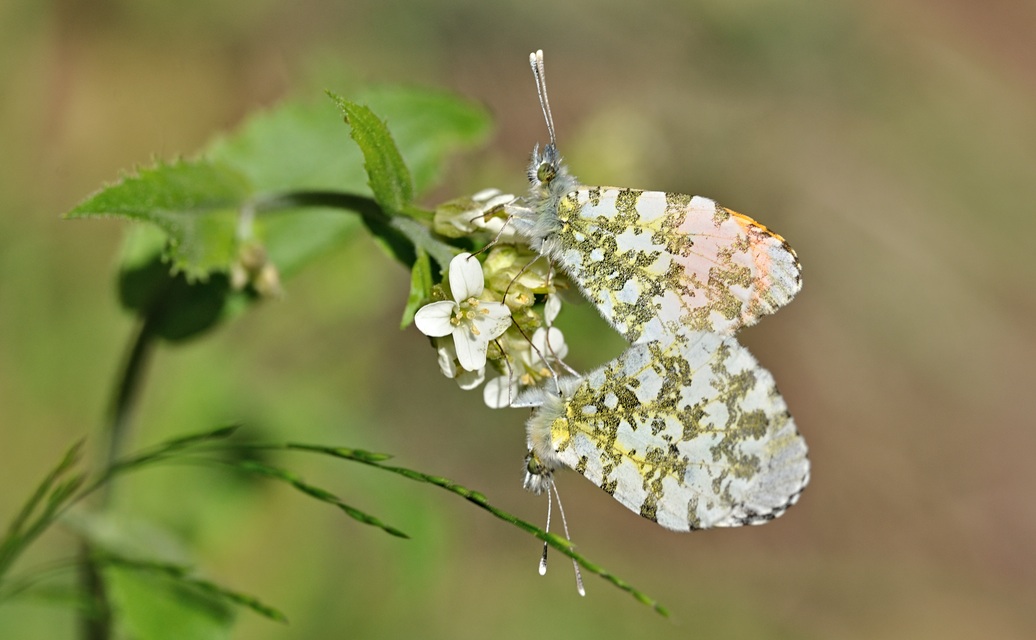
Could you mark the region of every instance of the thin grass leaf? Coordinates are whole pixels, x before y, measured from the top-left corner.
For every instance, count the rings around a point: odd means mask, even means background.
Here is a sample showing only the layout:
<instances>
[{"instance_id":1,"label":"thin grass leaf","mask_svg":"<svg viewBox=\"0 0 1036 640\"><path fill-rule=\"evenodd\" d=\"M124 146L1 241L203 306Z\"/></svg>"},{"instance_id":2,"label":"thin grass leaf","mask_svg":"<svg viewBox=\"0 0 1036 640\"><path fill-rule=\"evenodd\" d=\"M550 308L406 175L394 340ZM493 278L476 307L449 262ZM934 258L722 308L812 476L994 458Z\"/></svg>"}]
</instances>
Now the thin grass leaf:
<instances>
[{"instance_id":1,"label":"thin grass leaf","mask_svg":"<svg viewBox=\"0 0 1036 640\"><path fill-rule=\"evenodd\" d=\"M434 476L406 468L383 464L379 461L372 459L369 452L353 449L329 447L299 443L289 443L283 448L324 454L358 462L400 475L412 480L437 486L464 498L497 517L536 537L563 554L573 559L588 572L598 575L618 588L630 594L638 601L650 607L662 616L669 617L669 611L656 600L629 583L589 560L574 550L572 541L548 532L490 504L482 493L468 489L444 477Z\"/></svg>"},{"instance_id":2,"label":"thin grass leaf","mask_svg":"<svg viewBox=\"0 0 1036 640\"><path fill-rule=\"evenodd\" d=\"M286 443L288 444L275 446L274 448L282 448L288 450L296 450L322 453L336 457L343 458L368 463L379 463L394 457L390 454L378 453L359 449L340 447L333 447L300 443Z\"/></svg>"},{"instance_id":3,"label":"thin grass leaf","mask_svg":"<svg viewBox=\"0 0 1036 640\"><path fill-rule=\"evenodd\" d=\"M229 438L238 430L237 424L208 431L175 438L145 450L141 453L131 457L124 458L113 463L106 472L96 480L88 491L92 491L116 475L154 463L164 461L176 454L190 448Z\"/></svg>"},{"instance_id":4,"label":"thin grass leaf","mask_svg":"<svg viewBox=\"0 0 1036 640\"><path fill-rule=\"evenodd\" d=\"M84 441L79 441L72 445L58 464L48 474L25 503L8 528L8 532L0 543L0 581L26 546L53 522L56 512L62 508L81 486L85 477L82 473L59 483L60 479L79 461ZM34 521L30 521L45 499L46 503L42 511Z\"/></svg>"},{"instance_id":5,"label":"thin grass leaf","mask_svg":"<svg viewBox=\"0 0 1036 640\"><path fill-rule=\"evenodd\" d=\"M58 465L50 471L8 527L8 535L16 535L21 529L32 513L60 476L64 474L80 458L84 441L81 440L72 445Z\"/></svg>"},{"instance_id":6,"label":"thin grass leaf","mask_svg":"<svg viewBox=\"0 0 1036 640\"><path fill-rule=\"evenodd\" d=\"M176 564L127 558L111 554L96 554L93 560L97 563L159 574L205 593L249 609L262 616L281 623L287 623L287 617L279 610L262 602L256 597L236 591L207 580L191 576L191 568Z\"/></svg>"},{"instance_id":7,"label":"thin grass leaf","mask_svg":"<svg viewBox=\"0 0 1036 640\"><path fill-rule=\"evenodd\" d=\"M41 583L68 573L79 566L79 560L75 558L67 558L30 569L23 574L6 580L0 588L0 603L19 597L25 597L31 594L34 598L45 589L37 586ZM69 587L54 587L50 591L58 591ZM81 595L78 589L73 591L81 600ZM48 598L45 594L44 599Z\"/></svg>"},{"instance_id":8,"label":"thin grass leaf","mask_svg":"<svg viewBox=\"0 0 1036 640\"><path fill-rule=\"evenodd\" d=\"M569 540L548 532L511 514L489 504L484 495L466 488L444 478L432 476L408 469L375 463L369 463L373 466L393 472L415 480L435 485L461 496L497 517L533 535L574 560L587 571L597 575L624 591L629 593L640 602L650 607L663 616L668 617L669 611L656 600L598 565L591 562L572 548L572 544Z\"/></svg>"},{"instance_id":9,"label":"thin grass leaf","mask_svg":"<svg viewBox=\"0 0 1036 640\"><path fill-rule=\"evenodd\" d=\"M298 490L318 500L336 506L350 517L362 523L379 528L392 535L400 538L409 539L408 535L399 529L385 523L376 517L366 513L347 504L333 494L323 489L307 483L296 475L286 470L252 460L224 462L229 466L241 470L280 480L292 486Z\"/></svg>"},{"instance_id":10,"label":"thin grass leaf","mask_svg":"<svg viewBox=\"0 0 1036 640\"><path fill-rule=\"evenodd\" d=\"M241 425L229 425L224 427L198 433L175 438L167 441L161 445L169 449L180 448L187 446L192 446L196 444L205 443L216 440L222 440L230 437L236 433L239 429Z\"/></svg>"},{"instance_id":11,"label":"thin grass leaf","mask_svg":"<svg viewBox=\"0 0 1036 640\"><path fill-rule=\"evenodd\" d=\"M84 483L87 476L86 472L81 472L57 484L47 499L48 507L48 512L52 512L62 506L69 498L73 496Z\"/></svg>"}]
</instances>

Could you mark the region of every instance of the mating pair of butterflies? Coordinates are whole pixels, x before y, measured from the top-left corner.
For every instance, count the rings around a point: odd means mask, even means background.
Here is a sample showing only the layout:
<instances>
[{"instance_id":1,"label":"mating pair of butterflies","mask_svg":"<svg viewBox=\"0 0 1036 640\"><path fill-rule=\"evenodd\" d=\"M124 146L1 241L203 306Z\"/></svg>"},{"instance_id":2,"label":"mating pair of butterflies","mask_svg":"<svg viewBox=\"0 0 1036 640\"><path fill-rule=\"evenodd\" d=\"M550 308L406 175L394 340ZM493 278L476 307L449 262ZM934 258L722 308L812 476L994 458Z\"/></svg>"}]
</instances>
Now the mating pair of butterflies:
<instances>
[{"instance_id":1,"label":"mating pair of butterflies","mask_svg":"<svg viewBox=\"0 0 1036 640\"><path fill-rule=\"evenodd\" d=\"M810 478L807 449L770 374L731 335L789 302L801 287L800 267L794 251L781 237L755 221L703 197L623 188L581 186L568 172L557 150L545 85L542 50L529 56L550 140L541 150L537 144L529 167L530 193L507 206L516 233L570 277L606 319L632 345L622 356L581 378L561 378L555 388L536 388L521 395L513 405L538 407L526 425L529 449L525 487L536 493L550 489L556 469L571 467L633 511L669 529L683 531L712 527L763 523L778 516L794 503Z\"/></svg>"}]
</instances>

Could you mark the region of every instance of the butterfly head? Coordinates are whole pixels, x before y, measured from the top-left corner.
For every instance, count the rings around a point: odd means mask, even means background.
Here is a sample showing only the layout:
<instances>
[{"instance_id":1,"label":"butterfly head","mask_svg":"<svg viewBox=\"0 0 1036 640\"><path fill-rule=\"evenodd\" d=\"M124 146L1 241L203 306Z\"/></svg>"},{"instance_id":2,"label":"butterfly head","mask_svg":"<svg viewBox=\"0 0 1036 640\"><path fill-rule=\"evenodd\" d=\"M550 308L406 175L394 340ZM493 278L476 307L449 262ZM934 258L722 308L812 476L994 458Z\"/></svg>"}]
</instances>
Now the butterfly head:
<instances>
[{"instance_id":1,"label":"butterfly head","mask_svg":"<svg viewBox=\"0 0 1036 640\"><path fill-rule=\"evenodd\" d=\"M541 199L548 199L554 203L575 187L575 180L568 173L557 150L555 130L546 89L545 70L542 49L530 55L530 65L533 72L541 108L547 128L549 143L541 148L538 144L534 149L528 171L528 176L534 198Z\"/></svg>"},{"instance_id":2,"label":"butterfly head","mask_svg":"<svg viewBox=\"0 0 1036 640\"><path fill-rule=\"evenodd\" d=\"M536 495L540 495L545 491L549 490L550 486L553 481L553 470L544 464L536 454L534 450L530 450L525 457L526 470L523 487Z\"/></svg>"},{"instance_id":3,"label":"butterfly head","mask_svg":"<svg viewBox=\"0 0 1036 640\"><path fill-rule=\"evenodd\" d=\"M538 145L534 148L528 170L528 177L532 192L540 197L560 197L566 194L575 187L575 180L568 172L564 164L555 144L552 142L542 147Z\"/></svg>"}]
</instances>

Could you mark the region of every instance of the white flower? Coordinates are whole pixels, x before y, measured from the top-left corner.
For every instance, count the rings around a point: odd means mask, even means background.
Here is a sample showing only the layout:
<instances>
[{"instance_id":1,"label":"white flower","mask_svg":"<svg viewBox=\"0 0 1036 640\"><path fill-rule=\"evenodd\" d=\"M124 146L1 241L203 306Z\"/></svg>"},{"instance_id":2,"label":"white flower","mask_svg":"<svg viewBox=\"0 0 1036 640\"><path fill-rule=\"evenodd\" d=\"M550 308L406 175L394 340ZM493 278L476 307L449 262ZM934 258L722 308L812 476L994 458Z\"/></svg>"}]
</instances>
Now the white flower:
<instances>
[{"instance_id":1,"label":"white flower","mask_svg":"<svg viewBox=\"0 0 1036 640\"><path fill-rule=\"evenodd\" d=\"M547 295L544 310L544 320L548 326L552 324L559 314L561 309L561 298L555 293L551 293ZM566 352L567 354L567 345L565 347ZM560 336L560 331L558 333Z\"/></svg>"},{"instance_id":2,"label":"white flower","mask_svg":"<svg viewBox=\"0 0 1036 640\"><path fill-rule=\"evenodd\" d=\"M452 335L460 366L467 371L476 372L485 366L488 343L501 335L511 324L510 310L502 303L479 300L484 288L484 279L481 264L468 253L461 253L450 262L448 277L454 301L440 301L429 304L418 310L415 316L415 324L420 331L429 337L443 337Z\"/></svg>"},{"instance_id":3,"label":"white flower","mask_svg":"<svg viewBox=\"0 0 1036 640\"><path fill-rule=\"evenodd\" d=\"M436 339L437 344L438 362L443 375L450 379L454 379L462 390L470 390L479 386L485 379L485 366L476 371L467 371L459 367L456 348L453 340Z\"/></svg>"},{"instance_id":4,"label":"white flower","mask_svg":"<svg viewBox=\"0 0 1036 640\"><path fill-rule=\"evenodd\" d=\"M525 348L510 352L514 357L507 374L495 378L487 382L484 388L484 402L491 408L503 408L511 405L523 388L535 386L553 375L548 363L553 366L565 357L568 349L561 331L555 327L546 328L541 327L533 334L531 342L524 342Z\"/></svg>"}]
</instances>

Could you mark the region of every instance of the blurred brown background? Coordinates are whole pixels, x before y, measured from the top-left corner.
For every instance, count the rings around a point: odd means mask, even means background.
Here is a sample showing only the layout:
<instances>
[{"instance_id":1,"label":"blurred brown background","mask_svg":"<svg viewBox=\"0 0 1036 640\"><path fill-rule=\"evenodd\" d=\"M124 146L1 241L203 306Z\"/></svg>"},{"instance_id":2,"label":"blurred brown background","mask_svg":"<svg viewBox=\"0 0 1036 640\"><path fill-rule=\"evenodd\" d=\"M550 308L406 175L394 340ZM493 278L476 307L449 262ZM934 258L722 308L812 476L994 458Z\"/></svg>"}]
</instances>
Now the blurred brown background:
<instances>
[{"instance_id":1,"label":"blurred brown background","mask_svg":"<svg viewBox=\"0 0 1036 640\"><path fill-rule=\"evenodd\" d=\"M428 204L490 185L521 191L527 154L545 135L526 58L543 47L559 141L571 169L586 182L700 193L757 218L789 239L804 264L804 290L793 304L742 336L774 374L811 448L814 479L796 508L766 527L679 535L640 519L574 473L559 479L574 539L586 555L669 605L674 619L664 620L593 576L579 599L565 559L555 554L547 577L536 576L537 542L451 495L367 469L305 458L284 459L305 476L411 533L413 541L398 541L278 486L243 486L194 468L166 468L135 476L118 491L118 510L160 523L191 544L204 574L278 605L293 621L285 628L242 612L234 638L408 637L1036 638L1035 374L1036 236L1036 5L1022 0L859 2L729 0L621 2L322 0L8 2L0 15L0 526L73 440L96 432L132 323L116 306L111 283L123 223L60 221L59 214L124 169L192 151L254 110L282 99L382 82L443 86L491 107L499 132L486 149L459 162ZM445 476L482 491L501 507L540 523L546 505L522 491L523 411L490 411L438 374L433 353L416 330L397 331L408 277L361 235L287 284L288 295L183 348L159 350L140 413L135 445L240 420L270 436L394 452L400 464ZM74 618L64 609L25 600L0 608L0 638L72 638ZM621 347L588 308L569 308L562 314L577 365L592 367ZM39 544L21 568L70 551L71 537L57 530Z\"/></svg>"}]
</instances>

